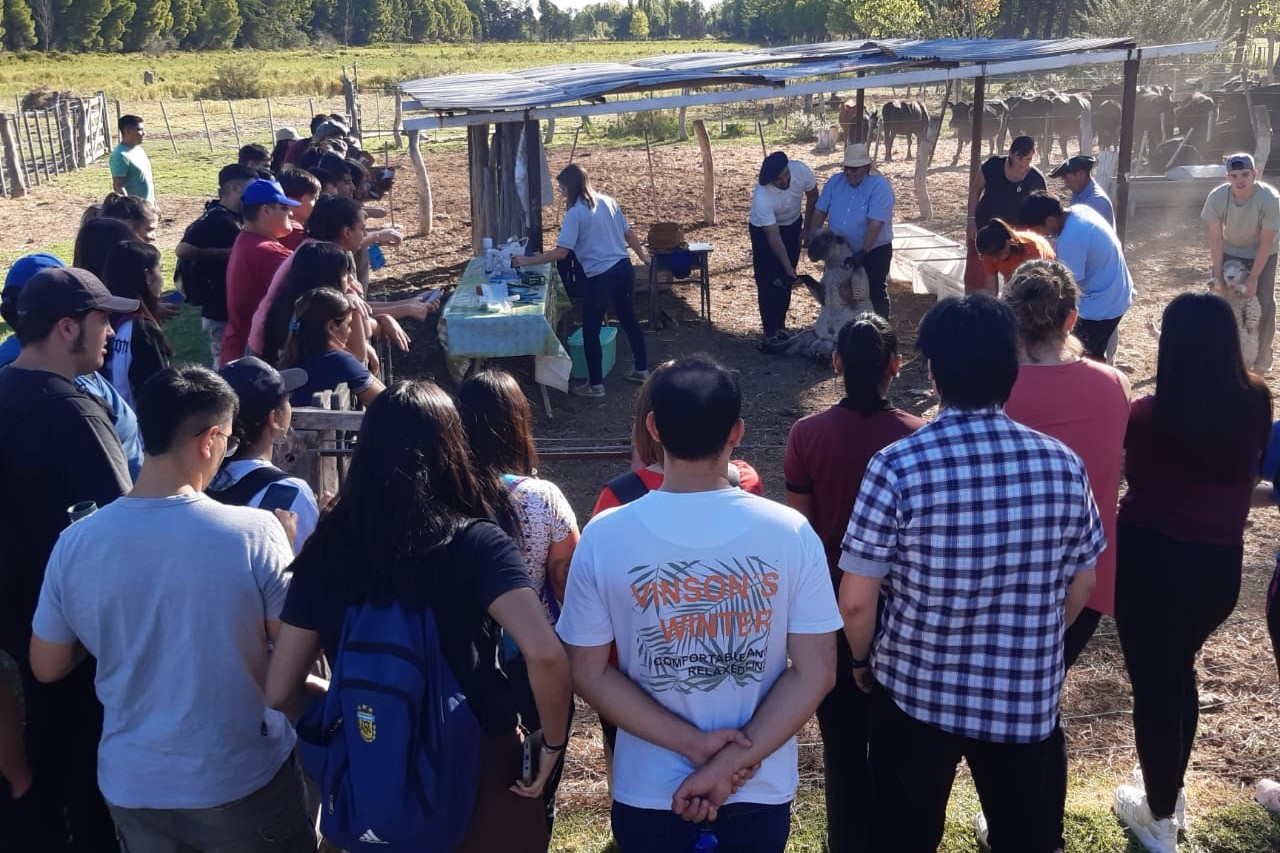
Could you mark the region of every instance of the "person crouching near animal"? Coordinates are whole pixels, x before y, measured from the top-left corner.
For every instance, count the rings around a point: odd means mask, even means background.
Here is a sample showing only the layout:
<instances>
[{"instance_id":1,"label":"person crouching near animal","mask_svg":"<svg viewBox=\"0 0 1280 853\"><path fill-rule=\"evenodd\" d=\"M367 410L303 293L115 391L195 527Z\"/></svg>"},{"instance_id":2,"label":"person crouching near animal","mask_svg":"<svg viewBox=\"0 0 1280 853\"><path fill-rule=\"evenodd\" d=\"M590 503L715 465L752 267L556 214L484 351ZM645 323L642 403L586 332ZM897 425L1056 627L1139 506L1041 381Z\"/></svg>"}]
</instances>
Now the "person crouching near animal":
<instances>
[{"instance_id":1,"label":"person crouching near animal","mask_svg":"<svg viewBox=\"0 0 1280 853\"><path fill-rule=\"evenodd\" d=\"M1110 361L1109 345L1116 333L1121 319L1135 298L1135 288L1117 234L1096 211L1089 207L1075 205L1065 208L1055 196L1040 192L1032 194L1022 206L1020 218L1024 225L1044 237L1055 238L1058 259L1071 271L1081 294L1078 309L1079 318L1072 333L1083 343L1085 355L1097 361Z\"/></svg>"},{"instance_id":2,"label":"person crouching near animal","mask_svg":"<svg viewBox=\"0 0 1280 853\"><path fill-rule=\"evenodd\" d=\"M784 465L787 504L804 515L821 538L834 588L839 588L841 543L866 467L874 453L919 429L926 422L892 405L887 394L901 364L897 336L885 319L866 312L841 327L830 363L843 380L845 397L825 411L803 418L792 427L787 441ZM868 849L874 816L870 768L867 755L871 700L855 684L849 647L843 637L837 639L836 685L816 710L823 743L823 766L827 821L826 848L832 853L858 853Z\"/></svg>"},{"instance_id":3,"label":"person crouching near animal","mask_svg":"<svg viewBox=\"0 0 1280 853\"><path fill-rule=\"evenodd\" d=\"M1250 271L1243 294L1246 300L1256 295L1261 308L1256 359L1249 365L1256 374L1265 375L1272 367L1272 348L1275 330L1275 302L1276 252L1280 242L1280 192L1268 184L1259 181L1253 157L1246 153L1236 153L1227 158L1227 182L1217 187L1208 194L1200 217L1207 223L1209 250L1213 266L1214 292L1224 296L1226 291L1225 261L1236 259Z\"/></svg>"},{"instance_id":4,"label":"person crouching near animal","mask_svg":"<svg viewBox=\"0 0 1280 853\"><path fill-rule=\"evenodd\" d=\"M984 283L982 291L992 296L998 296L1000 278L1008 283L1018 267L1026 262L1039 259L1054 260L1057 254L1047 239L1032 231L1016 230L1003 219L994 218L978 232L974 241L983 265Z\"/></svg>"},{"instance_id":5,"label":"person crouching near animal","mask_svg":"<svg viewBox=\"0 0 1280 853\"><path fill-rule=\"evenodd\" d=\"M628 381L642 383L648 376L645 340L636 315L632 299L635 286L635 275L627 250L629 245L643 264L651 264L651 258L615 200L593 189L585 170L571 163L557 175L557 183L565 198L566 210L554 249L538 255L513 257L512 264L517 266L557 263L574 253L582 265L587 277L583 307L583 343L588 372L588 381L571 389L576 396L601 398L605 396L600 335L605 310L611 299L620 325L627 336L634 359L634 368L622 377Z\"/></svg>"},{"instance_id":6,"label":"person crouching near animal","mask_svg":"<svg viewBox=\"0 0 1280 853\"><path fill-rule=\"evenodd\" d=\"M796 269L800 256L804 223L812 221L818 195L814 173L806 164L788 159L784 152L776 151L764 158L753 195L749 218L749 226L754 274L765 345L789 338L784 328L791 297L791 286L797 278Z\"/></svg>"},{"instance_id":7,"label":"person crouching near animal","mask_svg":"<svg viewBox=\"0 0 1280 853\"><path fill-rule=\"evenodd\" d=\"M827 180L819 196L812 219L807 226L810 237L830 219L830 227L845 237L855 250L849 265L864 268L868 277L871 300L876 312L888 320L891 310L887 289L887 280L892 259L892 222L896 198L890 182L884 176L874 172L874 163L863 143L846 146L842 164L843 172Z\"/></svg>"},{"instance_id":8,"label":"person crouching near animal","mask_svg":"<svg viewBox=\"0 0 1280 853\"><path fill-rule=\"evenodd\" d=\"M977 231L986 226L992 218L999 217L1008 222L1018 222L1022 203L1032 193L1046 190L1045 176L1033 165L1036 155L1035 141L1029 136L1018 136L1011 141L1008 156L992 156L985 161L978 174L971 179L967 211L966 234L967 253L964 276L965 292L979 292L985 288L985 273L975 244Z\"/></svg>"}]
</instances>

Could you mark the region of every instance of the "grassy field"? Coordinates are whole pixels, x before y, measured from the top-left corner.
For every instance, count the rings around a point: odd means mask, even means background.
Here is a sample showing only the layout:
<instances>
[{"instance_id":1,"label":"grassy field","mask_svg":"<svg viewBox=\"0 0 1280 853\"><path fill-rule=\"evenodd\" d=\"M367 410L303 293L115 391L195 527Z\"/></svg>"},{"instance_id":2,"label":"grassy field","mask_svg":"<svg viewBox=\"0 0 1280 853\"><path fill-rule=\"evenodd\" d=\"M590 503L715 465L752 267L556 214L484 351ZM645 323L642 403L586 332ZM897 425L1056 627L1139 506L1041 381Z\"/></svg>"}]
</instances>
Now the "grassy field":
<instances>
[{"instance_id":1,"label":"grassy field","mask_svg":"<svg viewBox=\"0 0 1280 853\"><path fill-rule=\"evenodd\" d=\"M521 43L389 45L363 48L332 47L266 52L246 50L203 52L173 52L157 55L4 53L0 58L0 96L21 95L40 86L83 93L103 90L110 99L149 100L194 98L217 74L220 67L250 69L265 88L264 95L340 96L342 67L356 65L362 90L371 90L411 79L453 73L487 71L552 64L615 61L666 53L744 49L754 46L702 40L698 41ZM143 70L153 70L157 79L151 87L143 85Z\"/></svg>"}]
</instances>

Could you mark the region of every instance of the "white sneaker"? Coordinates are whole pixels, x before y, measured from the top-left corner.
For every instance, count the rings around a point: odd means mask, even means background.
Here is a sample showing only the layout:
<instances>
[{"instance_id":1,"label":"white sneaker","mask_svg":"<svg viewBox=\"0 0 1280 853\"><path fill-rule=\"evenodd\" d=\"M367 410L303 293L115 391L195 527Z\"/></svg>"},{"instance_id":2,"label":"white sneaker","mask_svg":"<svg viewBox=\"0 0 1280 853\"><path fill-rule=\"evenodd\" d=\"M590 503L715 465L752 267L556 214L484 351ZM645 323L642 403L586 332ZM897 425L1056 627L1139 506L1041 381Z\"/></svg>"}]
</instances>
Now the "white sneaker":
<instances>
[{"instance_id":1,"label":"white sneaker","mask_svg":"<svg viewBox=\"0 0 1280 853\"><path fill-rule=\"evenodd\" d=\"M1274 813L1280 813L1280 783L1270 779L1262 779L1257 784L1255 792L1255 799L1268 810Z\"/></svg>"},{"instance_id":2,"label":"white sneaker","mask_svg":"<svg viewBox=\"0 0 1280 853\"><path fill-rule=\"evenodd\" d=\"M1178 829L1185 832L1187 828L1186 803L1186 790L1180 788L1172 817L1175 825ZM1133 785L1145 791L1145 783L1141 765L1136 763L1132 772L1132 781Z\"/></svg>"},{"instance_id":3,"label":"white sneaker","mask_svg":"<svg viewBox=\"0 0 1280 853\"><path fill-rule=\"evenodd\" d=\"M1115 790L1114 810L1122 822L1149 853L1177 853L1177 829L1172 818L1156 819L1152 814L1148 805L1144 789L1130 785L1121 785Z\"/></svg>"},{"instance_id":4,"label":"white sneaker","mask_svg":"<svg viewBox=\"0 0 1280 853\"><path fill-rule=\"evenodd\" d=\"M595 384L585 383L573 387L570 392L576 396L595 398L603 398L606 394L604 384Z\"/></svg>"},{"instance_id":5,"label":"white sneaker","mask_svg":"<svg viewBox=\"0 0 1280 853\"><path fill-rule=\"evenodd\" d=\"M973 827L979 850L983 853L990 853L989 836L989 828L984 813L980 811L974 816L973 823Z\"/></svg>"}]
</instances>

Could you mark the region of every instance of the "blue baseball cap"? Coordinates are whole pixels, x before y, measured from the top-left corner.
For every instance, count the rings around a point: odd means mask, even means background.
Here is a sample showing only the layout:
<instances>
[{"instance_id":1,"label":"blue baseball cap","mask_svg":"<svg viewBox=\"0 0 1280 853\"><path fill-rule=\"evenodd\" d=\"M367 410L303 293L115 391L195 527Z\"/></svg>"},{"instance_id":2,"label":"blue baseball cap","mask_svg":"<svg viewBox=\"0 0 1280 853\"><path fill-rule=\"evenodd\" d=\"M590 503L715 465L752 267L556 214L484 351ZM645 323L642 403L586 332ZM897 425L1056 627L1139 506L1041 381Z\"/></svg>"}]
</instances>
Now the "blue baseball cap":
<instances>
[{"instance_id":1,"label":"blue baseball cap","mask_svg":"<svg viewBox=\"0 0 1280 853\"><path fill-rule=\"evenodd\" d=\"M242 205L259 205L275 203L281 204L291 207L298 207L301 203L287 197L279 183L273 180L257 179L247 185L244 190L241 199Z\"/></svg>"},{"instance_id":2,"label":"blue baseball cap","mask_svg":"<svg viewBox=\"0 0 1280 853\"><path fill-rule=\"evenodd\" d=\"M67 265L58 258L48 253L36 253L21 257L12 264L5 278L4 287L0 295L0 301L7 306L16 306L20 291L41 270L63 268Z\"/></svg>"}]
</instances>

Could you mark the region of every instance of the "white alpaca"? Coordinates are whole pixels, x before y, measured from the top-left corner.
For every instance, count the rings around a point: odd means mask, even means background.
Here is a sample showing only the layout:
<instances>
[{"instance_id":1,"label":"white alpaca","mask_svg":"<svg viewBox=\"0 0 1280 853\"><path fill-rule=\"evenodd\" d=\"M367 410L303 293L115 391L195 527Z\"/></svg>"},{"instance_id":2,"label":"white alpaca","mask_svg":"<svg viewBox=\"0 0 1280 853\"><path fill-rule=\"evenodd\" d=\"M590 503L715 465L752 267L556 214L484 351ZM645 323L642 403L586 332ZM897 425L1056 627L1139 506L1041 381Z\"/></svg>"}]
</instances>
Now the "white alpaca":
<instances>
[{"instance_id":1,"label":"white alpaca","mask_svg":"<svg viewBox=\"0 0 1280 853\"><path fill-rule=\"evenodd\" d=\"M810 261L824 263L824 272L820 282L807 275L799 277L822 308L813 326L782 344L781 351L793 355L803 355L822 360L827 360L835 349L837 336L841 328L861 314L874 311L869 296L869 281L862 267L848 268L843 263L854 253L845 237L828 228L823 228L814 234L810 241L808 253Z\"/></svg>"},{"instance_id":2,"label":"white alpaca","mask_svg":"<svg viewBox=\"0 0 1280 853\"><path fill-rule=\"evenodd\" d=\"M1244 294L1249 273L1244 264L1235 259L1227 259L1223 265L1223 276L1226 286L1223 296L1231 306L1239 329L1242 354L1246 367L1252 367L1257 361L1259 345L1259 330L1261 310L1259 301L1256 295L1245 299Z\"/></svg>"}]
</instances>

